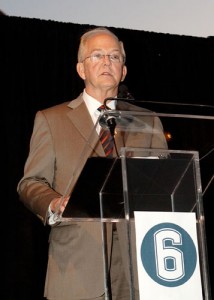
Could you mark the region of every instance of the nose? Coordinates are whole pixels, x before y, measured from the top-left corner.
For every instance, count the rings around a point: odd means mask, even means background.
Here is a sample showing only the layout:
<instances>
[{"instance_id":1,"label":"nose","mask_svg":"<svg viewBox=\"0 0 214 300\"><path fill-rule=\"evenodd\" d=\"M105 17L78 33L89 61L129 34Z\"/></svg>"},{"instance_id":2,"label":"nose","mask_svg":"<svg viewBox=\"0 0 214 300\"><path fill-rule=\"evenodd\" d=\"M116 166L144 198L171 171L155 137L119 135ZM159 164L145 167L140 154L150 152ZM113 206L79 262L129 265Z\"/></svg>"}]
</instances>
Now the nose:
<instances>
[{"instance_id":1,"label":"nose","mask_svg":"<svg viewBox=\"0 0 214 300\"><path fill-rule=\"evenodd\" d=\"M107 64L111 64L111 60L109 55L103 55L104 63Z\"/></svg>"}]
</instances>

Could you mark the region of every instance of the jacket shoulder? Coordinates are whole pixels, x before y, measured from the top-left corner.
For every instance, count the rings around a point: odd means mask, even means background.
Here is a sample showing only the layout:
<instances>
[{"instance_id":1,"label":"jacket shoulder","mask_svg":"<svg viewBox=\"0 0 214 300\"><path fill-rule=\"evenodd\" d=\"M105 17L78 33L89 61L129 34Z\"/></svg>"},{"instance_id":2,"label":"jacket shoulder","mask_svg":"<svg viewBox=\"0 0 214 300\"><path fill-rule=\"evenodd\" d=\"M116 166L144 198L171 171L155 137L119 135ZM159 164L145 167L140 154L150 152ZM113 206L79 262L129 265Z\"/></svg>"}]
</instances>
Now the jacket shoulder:
<instances>
[{"instance_id":1,"label":"jacket shoulder","mask_svg":"<svg viewBox=\"0 0 214 300\"><path fill-rule=\"evenodd\" d=\"M63 102L63 103L58 104L44 109L39 112L42 113L47 116L56 115L54 116L59 115L57 114L63 115L79 106L82 103L83 99L81 95L81 93L78 97L72 100Z\"/></svg>"}]
</instances>

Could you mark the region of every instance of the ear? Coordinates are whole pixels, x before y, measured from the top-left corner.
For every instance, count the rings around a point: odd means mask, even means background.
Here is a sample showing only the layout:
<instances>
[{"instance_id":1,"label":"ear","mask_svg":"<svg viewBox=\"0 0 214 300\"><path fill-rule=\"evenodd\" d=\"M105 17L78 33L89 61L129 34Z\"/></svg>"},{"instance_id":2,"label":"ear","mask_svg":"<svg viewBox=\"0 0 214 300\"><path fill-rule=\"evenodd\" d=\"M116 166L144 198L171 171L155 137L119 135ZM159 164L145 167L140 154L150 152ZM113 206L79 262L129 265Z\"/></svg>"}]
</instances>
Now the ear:
<instances>
[{"instance_id":1,"label":"ear","mask_svg":"<svg viewBox=\"0 0 214 300\"><path fill-rule=\"evenodd\" d=\"M79 76L84 80L86 79L85 74L84 68L84 64L80 62L78 62L76 66L76 69Z\"/></svg>"},{"instance_id":2,"label":"ear","mask_svg":"<svg viewBox=\"0 0 214 300\"><path fill-rule=\"evenodd\" d=\"M122 75L121 82L123 82L126 76L127 72L127 67L125 65L123 66Z\"/></svg>"}]
</instances>

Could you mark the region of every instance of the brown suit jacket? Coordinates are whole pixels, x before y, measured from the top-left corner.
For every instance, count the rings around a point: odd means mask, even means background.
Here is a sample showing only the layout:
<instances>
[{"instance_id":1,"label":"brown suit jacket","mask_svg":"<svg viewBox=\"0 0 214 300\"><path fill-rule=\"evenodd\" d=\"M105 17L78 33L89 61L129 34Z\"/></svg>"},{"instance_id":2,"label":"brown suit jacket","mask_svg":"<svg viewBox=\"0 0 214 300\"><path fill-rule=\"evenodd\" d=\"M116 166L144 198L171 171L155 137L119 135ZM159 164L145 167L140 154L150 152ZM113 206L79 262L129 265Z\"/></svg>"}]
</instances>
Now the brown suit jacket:
<instances>
[{"instance_id":1,"label":"brown suit jacket","mask_svg":"<svg viewBox=\"0 0 214 300\"><path fill-rule=\"evenodd\" d=\"M97 143L97 136L91 139L91 133L93 130L94 126L81 94L77 99L37 112L35 119L34 127L30 143L30 151L25 166L24 175L18 185L18 191L21 201L35 214L41 219L44 224L46 223L49 205L53 198L63 195L67 187L72 175L74 185L86 161L89 156L104 156L104 152L100 143ZM49 255L45 288L45 296L62 300L79 299L98 297L104 293L104 284L102 248L101 226L99 222L77 222L73 222L59 226L52 226L49 239ZM167 146L163 133L157 135L150 134L132 135L125 134L117 136L117 143L118 147L135 145L139 147L150 148L166 148ZM158 117L145 117L146 121L150 128L158 129L162 133L162 126ZM123 102L118 102L117 110L142 110L142 109ZM109 225L107 232L107 240L111 241L111 225ZM90 136L90 145L83 155L83 150L89 139ZM72 190L72 185L68 187ZM111 246L109 241L109 250Z\"/></svg>"}]
</instances>

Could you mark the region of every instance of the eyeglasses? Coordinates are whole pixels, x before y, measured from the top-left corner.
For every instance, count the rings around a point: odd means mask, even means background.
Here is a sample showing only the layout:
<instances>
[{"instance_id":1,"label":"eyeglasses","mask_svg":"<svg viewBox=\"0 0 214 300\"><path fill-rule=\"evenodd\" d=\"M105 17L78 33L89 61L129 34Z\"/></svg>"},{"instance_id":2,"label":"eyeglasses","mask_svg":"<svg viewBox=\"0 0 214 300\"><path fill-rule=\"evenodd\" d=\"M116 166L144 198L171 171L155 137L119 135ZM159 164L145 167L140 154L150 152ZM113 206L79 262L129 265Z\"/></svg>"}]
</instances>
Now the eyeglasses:
<instances>
[{"instance_id":1,"label":"eyeglasses","mask_svg":"<svg viewBox=\"0 0 214 300\"><path fill-rule=\"evenodd\" d=\"M108 59L113 63L124 63L125 61L125 57L121 54L113 53L115 54L106 54L98 53L94 53L82 60L83 63L86 59L91 59L89 60L93 63L104 61L102 60L106 58L104 57L108 57Z\"/></svg>"}]
</instances>

